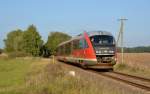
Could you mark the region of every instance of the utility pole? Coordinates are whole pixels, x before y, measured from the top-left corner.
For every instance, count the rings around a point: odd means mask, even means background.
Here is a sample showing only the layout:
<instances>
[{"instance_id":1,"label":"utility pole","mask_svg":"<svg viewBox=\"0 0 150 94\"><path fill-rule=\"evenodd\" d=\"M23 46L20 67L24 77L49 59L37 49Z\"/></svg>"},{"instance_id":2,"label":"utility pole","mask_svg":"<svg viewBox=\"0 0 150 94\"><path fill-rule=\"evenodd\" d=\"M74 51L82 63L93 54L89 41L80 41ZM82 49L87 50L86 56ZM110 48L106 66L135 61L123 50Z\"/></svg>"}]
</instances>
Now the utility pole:
<instances>
[{"instance_id":1,"label":"utility pole","mask_svg":"<svg viewBox=\"0 0 150 94\"><path fill-rule=\"evenodd\" d=\"M119 34L118 33L117 45L117 47L119 43L119 39L122 39L120 40L121 44L121 63L125 62L124 61L124 57L123 59L124 55L123 52L124 54L124 42L123 38L124 40L123 36L124 22L124 21L128 20L126 18L122 18L118 20L121 22Z\"/></svg>"}]
</instances>

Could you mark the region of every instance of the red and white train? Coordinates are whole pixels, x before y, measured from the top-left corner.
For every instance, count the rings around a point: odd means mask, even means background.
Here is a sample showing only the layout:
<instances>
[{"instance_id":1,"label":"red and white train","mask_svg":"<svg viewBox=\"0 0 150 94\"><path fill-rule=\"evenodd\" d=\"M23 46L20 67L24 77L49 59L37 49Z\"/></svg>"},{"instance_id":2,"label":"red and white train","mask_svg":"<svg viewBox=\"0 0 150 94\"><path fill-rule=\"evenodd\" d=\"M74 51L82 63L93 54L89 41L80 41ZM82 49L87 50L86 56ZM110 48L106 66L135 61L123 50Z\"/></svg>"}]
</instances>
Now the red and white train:
<instances>
[{"instance_id":1,"label":"red and white train","mask_svg":"<svg viewBox=\"0 0 150 94\"><path fill-rule=\"evenodd\" d=\"M92 32L84 32L84 33L77 36L71 39L60 44L59 45L57 49L57 59L61 61L63 61L69 63L75 63L80 65L85 68L89 68L104 69L113 69L113 66L116 62L116 46L115 39L110 32L102 31L96 31Z\"/></svg>"}]
</instances>

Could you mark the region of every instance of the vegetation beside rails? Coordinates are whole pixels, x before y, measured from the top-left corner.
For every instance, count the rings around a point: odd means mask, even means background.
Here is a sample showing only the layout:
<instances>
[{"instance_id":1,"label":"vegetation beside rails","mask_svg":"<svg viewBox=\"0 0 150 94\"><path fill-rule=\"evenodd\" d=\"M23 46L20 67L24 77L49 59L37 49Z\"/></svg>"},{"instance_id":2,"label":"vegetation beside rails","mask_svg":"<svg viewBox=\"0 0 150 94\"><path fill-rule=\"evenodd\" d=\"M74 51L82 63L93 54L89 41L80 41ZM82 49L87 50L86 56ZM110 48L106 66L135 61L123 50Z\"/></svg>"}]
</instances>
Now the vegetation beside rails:
<instances>
[{"instance_id":1,"label":"vegetation beside rails","mask_svg":"<svg viewBox=\"0 0 150 94\"><path fill-rule=\"evenodd\" d=\"M119 63L115 65L114 70L120 72L126 73L132 75L139 76L143 77L148 78L150 79L150 70L149 70L145 68L141 68L138 66L137 65L131 66L126 63Z\"/></svg>"},{"instance_id":2,"label":"vegetation beside rails","mask_svg":"<svg viewBox=\"0 0 150 94\"><path fill-rule=\"evenodd\" d=\"M73 76L68 74L68 69L67 71L66 67L61 64L57 63L50 63L53 62L48 59L32 58L10 58L1 58L0 61L0 94L125 94L125 90L120 89L120 87L116 87L116 86L109 82L105 81L105 79L97 79L90 75L85 73L81 72L82 76ZM131 92L127 94L142 94L140 93L135 93Z\"/></svg>"},{"instance_id":3,"label":"vegetation beside rails","mask_svg":"<svg viewBox=\"0 0 150 94\"><path fill-rule=\"evenodd\" d=\"M79 79L76 78L67 74L66 74L65 70L61 65L57 64L53 64L51 63L47 60L41 60L36 58L22 59L21 58L15 59L3 58L5 59L0 59L0 76L1 74L0 81L0 94L79 94L90 94L96 92L98 93L98 90L95 90L95 87L91 88L91 86L89 86L89 83L84 83L83 80Z\"/></svg>"}]
</instances>

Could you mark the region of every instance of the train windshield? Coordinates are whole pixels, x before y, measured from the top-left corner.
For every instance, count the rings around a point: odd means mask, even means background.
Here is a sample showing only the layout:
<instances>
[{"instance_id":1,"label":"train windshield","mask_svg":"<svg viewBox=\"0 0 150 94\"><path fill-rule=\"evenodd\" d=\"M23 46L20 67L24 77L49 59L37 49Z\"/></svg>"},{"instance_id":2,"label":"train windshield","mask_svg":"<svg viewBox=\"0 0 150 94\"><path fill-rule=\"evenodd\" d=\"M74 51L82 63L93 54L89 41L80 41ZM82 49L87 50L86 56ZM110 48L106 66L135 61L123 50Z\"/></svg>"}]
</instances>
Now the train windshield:
<instances>
[{"instance_id":1,"label":"train windshield","mask_svg":"<svg viewBox=\"0 0 150 94\"><path fill-rule=\"evenodd\" d=\"M90 37L90 39L93 45L114 45L115 43L113 36L103 35L97 35Z\"/></svg>"}]
</instances>

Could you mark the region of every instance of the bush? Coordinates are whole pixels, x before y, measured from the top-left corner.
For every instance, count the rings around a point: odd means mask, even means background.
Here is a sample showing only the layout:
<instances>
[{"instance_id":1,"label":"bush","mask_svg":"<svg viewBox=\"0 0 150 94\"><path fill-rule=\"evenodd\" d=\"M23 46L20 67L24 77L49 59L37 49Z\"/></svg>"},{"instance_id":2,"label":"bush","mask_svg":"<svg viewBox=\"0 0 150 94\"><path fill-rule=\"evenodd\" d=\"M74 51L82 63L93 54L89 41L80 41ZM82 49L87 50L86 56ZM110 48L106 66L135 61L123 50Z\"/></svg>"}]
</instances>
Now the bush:
<instances>
[{"instance_id":1,"label":"bush","mask_svg":"<svg viewBox=\"0 0 150 94\"><path fill-rule=\"evenodd\" d=\"M17 57L21 57L30 56L30 54L23 52L12 52L8 54L8 57L13 58Z\"/></svg>"}]
</instances>

